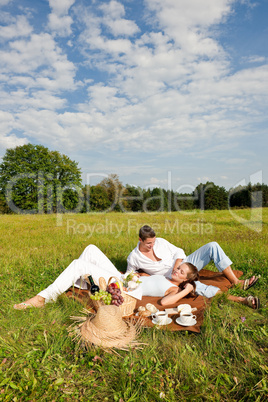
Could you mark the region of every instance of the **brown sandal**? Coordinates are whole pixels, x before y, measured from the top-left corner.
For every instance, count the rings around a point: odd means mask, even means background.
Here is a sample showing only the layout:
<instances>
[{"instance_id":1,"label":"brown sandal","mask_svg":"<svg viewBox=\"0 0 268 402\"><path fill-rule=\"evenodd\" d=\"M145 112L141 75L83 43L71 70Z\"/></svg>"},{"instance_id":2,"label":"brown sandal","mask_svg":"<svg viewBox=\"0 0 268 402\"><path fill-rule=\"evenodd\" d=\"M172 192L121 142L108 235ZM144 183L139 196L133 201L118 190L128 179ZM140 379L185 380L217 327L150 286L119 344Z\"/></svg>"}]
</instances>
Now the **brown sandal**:
<instances>
[{"instance_id":1,"label":"brown sandal","mask_svg":"<svg viewBox=\"0 0 268 402\"><path fill-rule=\"evenodd\" d=\"M255 276L254 280L250 283L250 279L252 278L246 279L244 280L243 287L242 286L243 290L247 290L256 284L260 278L260 275L256 276Z\"/></svg>"},{"instance_id":2,"label":"brown sandal","mask_svg":"<svg viewBox=\"0 0 268 402\"><path fill-rule=\"evenodd\" d=\"M246 297L245 301L245 305L246 305L254 309L259 309L260 307L260 299L257 297L255 297L251 295L250 295Z\"/></svg>"}]
</instances>

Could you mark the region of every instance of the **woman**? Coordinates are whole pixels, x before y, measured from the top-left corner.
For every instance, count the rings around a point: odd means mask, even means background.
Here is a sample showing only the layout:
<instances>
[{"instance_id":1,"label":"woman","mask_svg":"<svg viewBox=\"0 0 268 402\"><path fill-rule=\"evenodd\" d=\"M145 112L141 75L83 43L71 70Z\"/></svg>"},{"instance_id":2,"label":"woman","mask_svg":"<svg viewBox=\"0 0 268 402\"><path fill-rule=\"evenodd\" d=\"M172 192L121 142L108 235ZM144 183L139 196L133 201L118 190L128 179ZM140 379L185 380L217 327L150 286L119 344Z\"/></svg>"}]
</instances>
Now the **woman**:
<instances>
[{"instance_id":1,"label":"woman","mask_svg":"<svg viewBox=\"0 0 268 402\"><path fill-rule=\"evenodd\" d=\"M55 301L59 295L63 293L72 286L79 287L83 289L87 289L87 284L83 278L87 275L92 275L97 282L100 277L104 277L107 282L111 276L121 277L121 274L106 256L95 245L89 245L84 251L79 258L73 261L59 276L52 284L32 298L29 299L22 303L14 305L14 308L21 310L31 307L42 307L48 302ZM171 275L171 280L162 275L144 276L139 277L142 283L140 290L143 296L153 296L162 297L161 304L164 306L177 303L181 299L189 294L193 293L202 294L203 285L198 281L199 275L196 267L190 263L186 262L174 268ZM259 299L252 296L245 298L233 296L227 296L230 300L243 303L253 308L259 308ZM207 286L206 296L211 297L220 292L219 288L212 286Z\"/></svg>"},{"instance_id":2,"label":"woman","mask_svg":"<svg viewBox=\"0 0 268 402\"><path fill-rule=\"evenodd\" d=\"M166 306L171 304L175 304L184 297L190 294L202 295L204 285L199 282L199 274L197 269L192 263L185 262L174 268L172 272L170 281L174 285L168 289L161 300L161 305ZM258 298L251 295L244 297L235 296L231 295L227 295L227 298L232 301L244 304L254 309L258 309L260 306L260 301ZM210 285L206 287L206 297L212 297L223 292L217 287Z\"/></svg>"}]
</instances>

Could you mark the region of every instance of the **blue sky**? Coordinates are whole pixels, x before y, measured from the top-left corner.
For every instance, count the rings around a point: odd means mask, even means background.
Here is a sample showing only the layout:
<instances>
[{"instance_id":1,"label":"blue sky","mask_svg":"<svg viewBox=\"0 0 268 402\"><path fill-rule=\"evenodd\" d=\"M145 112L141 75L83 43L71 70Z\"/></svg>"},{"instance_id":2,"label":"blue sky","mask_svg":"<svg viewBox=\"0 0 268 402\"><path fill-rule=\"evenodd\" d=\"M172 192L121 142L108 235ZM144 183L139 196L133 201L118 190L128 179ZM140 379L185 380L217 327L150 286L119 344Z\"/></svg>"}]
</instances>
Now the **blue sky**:
<instances>
[{"instance_id":1,"label":"blue sky","mask_svg":"<svg viewBox=\"0 0 268 402\"><path fill-rule=\"evenodd\" d=\"M41 144L65 154L77 162L82 170L84 183L96 184L110 173L117 173L122 182L145 188L158 186L188 193L201 182L211 181L228 189L240 183L259 181L268 183L267 155L268 89L268 0L123 0L119 1L61 0L0 0L0 158L10 148L28 143Z\"/></svg>"}]
</instances>

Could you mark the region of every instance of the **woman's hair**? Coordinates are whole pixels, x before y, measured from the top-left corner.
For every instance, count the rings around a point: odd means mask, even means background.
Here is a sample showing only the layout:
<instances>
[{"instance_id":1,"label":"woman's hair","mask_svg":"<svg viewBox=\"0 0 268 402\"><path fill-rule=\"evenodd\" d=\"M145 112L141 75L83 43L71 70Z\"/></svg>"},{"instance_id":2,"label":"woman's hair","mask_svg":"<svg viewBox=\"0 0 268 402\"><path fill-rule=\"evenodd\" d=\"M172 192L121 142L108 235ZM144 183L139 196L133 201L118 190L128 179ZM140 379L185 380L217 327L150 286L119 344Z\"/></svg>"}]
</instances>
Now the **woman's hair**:
<instances>
[{"instance_id":1,"label":"woman's hair","mask_svg":"<svg viewBox=\"0 0 268 402\"><path fill-rule=\"evenodd\" d=\"M144 241L148 238L152 238L156 237L156 235L154 231L150 226L146 225L144 225L144 226L140 228L139 233L139 238L143 241Z\"/></svg>"},{"instance_id":2,"label":"woman's hair","mask_svg":"<svg viewBox=\"0 0 268 402\"><path fill-rule=\"evenodd\" d=\"M199 279L199 273L197 269L193 264L188 262L184 262L183 264L187 265L188 269L189 267L189 272L187 273L187 277L186 281L182 282L179 286L179 287L182 291L186 285L186 284L190 283L193 287L194 288L192 292L189 293L189 296L194 296L196 287L195 281L198 281Z\"/></svg>"}]
</instances>

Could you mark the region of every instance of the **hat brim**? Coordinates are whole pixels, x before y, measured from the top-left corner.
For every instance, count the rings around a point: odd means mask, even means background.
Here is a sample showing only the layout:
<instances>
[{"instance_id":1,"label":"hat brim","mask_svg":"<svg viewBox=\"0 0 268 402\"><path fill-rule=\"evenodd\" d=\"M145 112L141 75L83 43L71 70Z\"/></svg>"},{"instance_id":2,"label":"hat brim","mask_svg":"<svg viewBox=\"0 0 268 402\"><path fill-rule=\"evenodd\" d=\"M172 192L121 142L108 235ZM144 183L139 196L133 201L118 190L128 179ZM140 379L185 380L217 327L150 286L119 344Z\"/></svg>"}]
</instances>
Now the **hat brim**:
<instances>
[{"instance_id":1,"label":"hat brim","mask_svg":"<svg viewBox=\"0 0 268 402\"><path fill-rule=\"evenodd\" d=\"M121 333L114 334L103 331L96 327L92 321L92 317L86 320L80 327L80 334L83 342L88 346L90 346L90 344L107 348L115 347L119 348L128 346L132 342L133 342L136 336L136 328L130 321L125 321L125 324Z\"/></svg>"}]
</instances>

